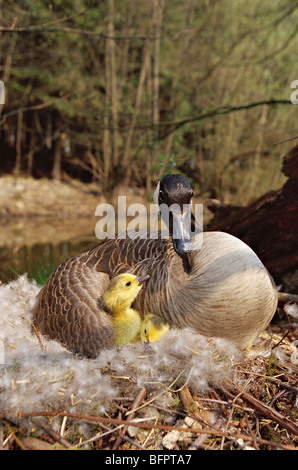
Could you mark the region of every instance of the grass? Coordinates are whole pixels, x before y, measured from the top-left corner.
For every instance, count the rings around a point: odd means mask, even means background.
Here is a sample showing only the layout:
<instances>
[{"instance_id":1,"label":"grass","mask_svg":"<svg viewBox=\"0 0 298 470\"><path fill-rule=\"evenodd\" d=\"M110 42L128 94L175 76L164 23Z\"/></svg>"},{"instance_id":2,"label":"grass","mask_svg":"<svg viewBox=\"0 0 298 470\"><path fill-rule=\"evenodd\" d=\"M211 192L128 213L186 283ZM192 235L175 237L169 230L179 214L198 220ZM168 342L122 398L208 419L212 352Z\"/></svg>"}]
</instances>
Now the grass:
<instances>
[{"instance_id":1,"label":"grass","mask_svg":"<svg viewBox=\"0 0 298 470\"><path fill-rule=\"evenodd\" d=\"M56 267L56 264L47 263L43 264L40 260L34 265L30 265L28 271L28 277L30 281L35 281L38 285L43 286ZM26 272L19 273L21 272L17 272L14 268L10 266L9 268L13 274L17 277L18 277Z\"/></svg>"}]
</instances>

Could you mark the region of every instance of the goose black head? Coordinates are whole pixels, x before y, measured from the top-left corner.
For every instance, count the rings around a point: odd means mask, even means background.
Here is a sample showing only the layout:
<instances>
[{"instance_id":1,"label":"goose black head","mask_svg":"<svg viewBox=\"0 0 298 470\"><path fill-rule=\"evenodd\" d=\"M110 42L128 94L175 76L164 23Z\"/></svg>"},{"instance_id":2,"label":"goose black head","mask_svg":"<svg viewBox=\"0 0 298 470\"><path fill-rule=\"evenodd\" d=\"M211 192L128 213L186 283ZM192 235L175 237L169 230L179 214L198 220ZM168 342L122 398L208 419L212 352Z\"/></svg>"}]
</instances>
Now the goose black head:
<instances>
[{"instance_id":1,"label":"goose black head","mask_svg":"<svg viewBox=\"0 0 298 470\"><path fill-rule=\"evenodd\" d=\"M196 225L195 219L191 211L192 205L193 190L188 180L184 176L177 174L164 176L159 182L154 194L154 202L158 205L161 216L168 229L173 241L173 245L176 252L181 258L186 258L191 248L191 232L195 233Z\"/></svg>"}]
</instances>

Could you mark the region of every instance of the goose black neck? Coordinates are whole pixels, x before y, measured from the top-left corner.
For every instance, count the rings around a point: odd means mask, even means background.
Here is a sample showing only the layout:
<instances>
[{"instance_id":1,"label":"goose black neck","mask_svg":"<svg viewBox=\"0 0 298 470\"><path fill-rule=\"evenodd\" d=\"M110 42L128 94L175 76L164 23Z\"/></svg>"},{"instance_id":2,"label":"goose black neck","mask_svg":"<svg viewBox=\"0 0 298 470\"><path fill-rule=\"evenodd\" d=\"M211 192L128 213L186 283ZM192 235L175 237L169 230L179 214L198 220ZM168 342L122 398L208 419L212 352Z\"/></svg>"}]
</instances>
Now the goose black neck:
<instances>
[{"instance_id":1,"label":"goose black neck","mask_svg":"<svg viewBox=\"0 0 298 470\"><path fill-rule=\"evenodd\" d=\"M174 248L176 252L182 259L186 259L191 249L192 228L195 228L196 222L191 210L191 201L193 194L193 190L187 179L181 175L177 174L178 175L165 175L160 181L157 189L158 191L158 203L161 216L166 226L168 227L169 233L172 239Z\"/></svg>"}]
</instances>

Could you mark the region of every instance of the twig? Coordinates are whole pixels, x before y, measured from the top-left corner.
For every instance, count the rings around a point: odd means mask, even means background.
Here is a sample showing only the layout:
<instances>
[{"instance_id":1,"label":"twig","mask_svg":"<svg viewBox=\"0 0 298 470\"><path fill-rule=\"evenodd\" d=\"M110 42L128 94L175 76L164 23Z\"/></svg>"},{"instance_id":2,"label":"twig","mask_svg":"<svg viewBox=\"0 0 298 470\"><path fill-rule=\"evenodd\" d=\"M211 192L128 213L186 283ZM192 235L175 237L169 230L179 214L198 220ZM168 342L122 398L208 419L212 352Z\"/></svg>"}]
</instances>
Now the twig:
<instances>
[{"instance_id":1,"label":"twig","mask_svg":"<svg viewBox=\"0 0 298 470\"><path fill-rule=\"evenodd\" d=\"M276 383L282 388L295 393L298 393L298 387L288 384L290 383L283 382L280 380L273 377L266 377L266 381L267 380L271 382Z\"/></svg>"},{"instance_id":2,"label":"twig","mask_svg":"<svg viewBox=\"0 0 298 470\"><path fill-rule=\"evenodd\" d=\"M193 414L195 411L197 407L197 406L186 384L179 392L179 396L182 402L184 408L187 413Z\"/></svg>"},{"instance_id":3,"label":"twig","mask_svg":"<svg viewBox=\"0 0 298 470\"><path fill-rule=\"evenodd\" d=\"M74 413L62 410L55 411L50 411L28 412L22 413L21 411L18 415L13 417L19 419L28 417L41 416L66 416L75 419L79 419L90 420L90 421L107 423L119 425L127 425L127 420L97 416L87 415L78 413ZM158 429L166 431L179 430L177 431L190 432L195 434L197 433L201 434L204 433L220 435L220 436L225 435L230 436L230 434L219 430L178 427L169 425L155 424L148 424L150 423L132 421L128 425L148 429ZM0 418L5 418L5 415L1 413ZM241 437L243 438L243 436L237 435L236 438Z\"/></svg>"},{"instance_id":4,"label":"twig","mask_svg":"<svg viewBox=\"0 0 298 470\"><path fill-rule=\"evenodd\" d=\"M152 434L154 433L154 429L151 429L146 438L143 444L144 446L145 448L147 444L150 439ZM155 423L156 425L158 421L158 418L156 418Z\"/></svg>"},{"instance_id":5,"label":"twig","mask_svg":"<svg viewBox=\"0 0 298 470\"><path fill-rule=\"evenodd\" d=\"M253 432L251 425L248 418L246 416L246 424L248 428L250 434L252 438L253 445L256 450L259 450L259 447L257 442L256 437Z\"/></svg>"},{"instance_id":6,"label":"twig","mask_svg":"<svg viewBox=\"0 0 298 470\"><path fill-rule=\"evenodd\" d=\"M267 376L266 375L250 371L243 369L239 369L241 373L250 374L248 375L253 375L264 378L264 380L265 380L278 384L279 387L282 388L286 389L295 393L298 393L298 387L294 385L290 385L290 384L286 382L282 382L279 378L275 377Z\"/></svg>"},{"instance_id":7,"label":"twig","mask_svg":"<svg viewBox=\"0 0 298 470\"><path fill-rule=\"evenodd\" d=\"M4 422L4 424L7 428L9 431L11 436L22 450L27 450L27 448L25 446L17 436L11 427L8 422Z\"/></svg>"},{"instance_id":8,"label":"twig","mask_svg":"<svg viewBox=\"0 0 298 470\"><path fill-rule=\"evenodd\" d=\"M168 391L177 392L179 392L179 390L184 387L182 387L177 390L172 390L171 388L178 380L185 371L187 369L183 369L169 386L165 388L162 392L158 394L148 401L144 403L134 410L129 411L126 413L126 417L127 416L131 413L136 411L142 408L147 406L161 396Z\"/></svg>"},{"instance_id":9,"label":"twig","mask_svg":"<svg viewBox=\"0 0 298 470\"><path fill-rule=\"evenodd\" d=\"M167 425L153 424L149 424L149 423L132 421L129 425L146 429L158 429L166 431L170 431L175 430L184 432L188 432L196 434L207 434L221 436L225 435L230 438L235 439L241 438L245 441L252 441L251 437L240 433L234 434L225 432L220 430L206 429L202 429L179 427ZM80 414L78 413L73 413L61 410L56 411L47 411L20 413L15 418L21 419L21 418L37 416L67 416L74 419L80 419L89 420L95 422L103 422L126 425L128 421L104 417ZM297 448L293 446L264 440L257 437L257 442L263 444L285 449L286 450L296 450ZM0 418L5 418L5 414L1 413Z\"/></svg>"},{"instance_id":10,"label":"twig","mask_svg":"<svg viewBox=\"0 0 298 470\"><path fill-rule=\"evenodd\" d=\"M253 102L245 105L233 106L222 106L190 118L183 119L179 121L173 122L160 122L159 125L171 128L163 135L163 139L169 134L173 132L186 124L203 120L214 117L219 116L225 115L233 112L237 112L243 110L251 109L255 107L266 105L273 105L271 106L282 104L291 104L291 100L281 99L270 99L257 102Z\"/></svg>"},{"instance_id":11,"label":"twig","mask_svg":"<svg viewBox=\"0 0 298 470\"><path fill-rule=\"evenodd\" d=\"M132 405L132 410L131 408L132 413L127 417L127 422L130 422L133 418L135 414L136 409L139 407L145 397L146 393L146 389L142 386L137 396ZM117 439L113 447L113 450L117 450L122 441L123 435L124 437L128 429L129 425L125 425L121 434Z\"/></svg>"},{"instance_id":12,"label":"twig","mask_svg":"<svg viewBox=\"0 0 298 470\"><path fill-rule=\"evenodd\" d=\"M193 450L197 450L201 448L206 448L203 445L205 441L208 437L208 435L207 434L203 434L199 436L198 436L192 444L188 447L188 451Z\"/></svg>"},{"instance_id":13,"label":"twig","mask_svg":"<svg viewBox=\"0 0 298 470\"><path fill-rule=\"evenodd\" d=\"M41 339L37 330L34 324L32 322L32 327L37 338L39 342L41 349L44 349L44 345L42 343Z\"/></svg>"},{"instance_id":14,"label":"twig","mask_svg":"<svg viewBox=\"0 0 298 470\"><path fill-rule=\"evenodd\" d=\"M287 318L288 324L289 325L288 329L281 339L272 347L272 350L280 345L285 338L291 333L292 329L291 321L288 313L286 307L286 305L285 304L283 310Z\"/></svg>"},{"instance_id":15,"label":"twig","mask_svg":"<svg viewBox=\"0 0 298 470\"><path fill-rule=\"evenodd\" d=\"M271 420L277 423L285 429L293 434L298 436L298 426L293 422L288 419L272 408L266 405L258 400L248 393L241 390L234 384L233 385L234 393L238 393L236 398L240 398L251 406L259 413L265 416Z\"/></svg>"},{"instance_id":16,"label":"twig","mask_svg":"<svg viewBox=\"0 0 298 470\"><path fill-rule=\"evenodd\" d=\"M38 423L36 423L56 441L66 448L71 448L73 447L72 444L63 437L48 425L48 424L41 421L38 421Z\"/></svg>"},{"instance_id":17,"label":"twig","mask_svg":"<svg viewBox=\"0 0 298 470\"><path fill-rule=\"evenodd\" d=\"M118 430L124 427L124 425L120 425L112 429L100 422L96 422L88 420L89 419L85 419L81 421L83 421L89 424L94 426L98 426L108 432L104 435L112 434L116 432ZM94 441L98 439L100 439L105 436L102 434L97 434L97 435L90 439L86 441L83 441L73 446L73 448L77 448L79 446L85 445L86 443ZM124 440L137 447L137 448L141 450L145 450L145 448L130 438L126 436L122 436L123 440Z\"/></svg>"},{"instance_id":18,"label":"twig","mask_svg":"<svg viewBox=\"0 0 298 470\"><path fill-rule=\"evenodd\" d=\"M242 393L243 393L243 390L240 390L240 394L238 390L238 392L237 396L234 399L232 403L232 408L231 408L229 416L227 422L226 427L226 431L227 431L234 412L234 404ZM224 443L225 439L226 436L222 436L221 444L220 448L222 451ZM251 380L252 379L248 379L245 384L243 388L244 389L246 388Z\"/></svg>"},{"instance_id":19,"label":"twig","mask_svg":"<svg viewBox=\"0 0 298 470\"><path fill-rule=\"evenodd\" d=\"M293 137L285 139L275 142L274 143L273 145L275 146L285 142L291 141L297 139L298 139L298 136L294 137Z\"/></svg>"},{"instance_id":20,"label":"twig","mask_svg":"<svg viewBox=\"0 0 298 470\"><path fill-rule=\"evenodd\" d=\"M179 391L179 395L182 402L184 408L191 417L191 418L196 420L212 429L217 429L217 426L206 421L200 416L197 402L193 398L187 385L186 385ZM206 448L203 445L208 436L209 435L205 433L198 436L193 443L189 446L188 450L196 450L200 448Z\"/></svg>"},{"instance_id":21,"label":"twig","mask_svg":"<svg viewBox=\"0 0 298 470\"><path fill-rule=\"evenodd\" d=\"M120 425L112 429L111 429L103 424L102 423L98 423L99 426L107 432L101 433L99 433L91 438L87 440L81 442L71 447L73 448L70 449L76 449L84 445L95 441L101 439L101 438L114 433L118 430L123 428L124 426L125 425ZM126 436L122 436L123 439L136 447L141 450L145 450L145 448L136 442Z\"/></svg>"},{"instance_id":22,"label":"twig","mask_svg":"<svg viewBox=\"0 0 298 470\"><path fill-rule=\"evenodd\" d=\"M216 429L216 427L210 423L205 421L200 415L198 408L198 405L193 398L186 384L180 391L179 389L179 396L182 402L184 408L187 413L187 416L189 416L193 419L194 419L200 423L211 428L212 429Z\"/></svg>"}]
</instances>

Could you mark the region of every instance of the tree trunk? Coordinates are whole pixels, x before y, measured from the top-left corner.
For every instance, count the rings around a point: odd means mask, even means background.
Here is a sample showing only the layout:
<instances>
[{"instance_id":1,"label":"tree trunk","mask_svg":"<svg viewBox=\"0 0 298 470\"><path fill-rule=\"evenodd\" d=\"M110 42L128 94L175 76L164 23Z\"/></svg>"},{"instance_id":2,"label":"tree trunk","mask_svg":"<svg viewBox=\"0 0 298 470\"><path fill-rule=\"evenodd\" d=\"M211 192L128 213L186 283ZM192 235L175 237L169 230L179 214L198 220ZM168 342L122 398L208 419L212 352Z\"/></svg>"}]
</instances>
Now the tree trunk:
<instances>
[{"instance_id":1,"label":"tree trunk","mask_svg":"<svg viewBox=\"0 0 298 470\"><path fill-rule=\"evenodd\" d=\"M117 79L116 64L116 60L115 39L107 39L108 47L109 59L111 86L111 100L112 122L112 159L114 168L118 167L119 159L119 151L118 147L119 143L118 118L118 102ZM114 0L109 0L108 3L109 8L109 12L108 35L112 38L115 34L114 27L115 13Z\"/></svg>"},{"instance_id":2,"label":"tree trunk","mask_svg":"<svg viewBox=\"0 0 298 470\"><path fill-rule=\"evenodd\" d=\"M146 193L148 200L152 195L152 140L151 129L146 131ZM149 60L146 81L146 118L147 122L151 122L152 118L152 67L151 60Z\"/></svg>"},{"instance_id":3,"label":"tree trunk","mask_svg":"<svg viewBox=\"0 0 298 470\"><path fill-rule=\"evenodd\" d=\"M103 188L105 192L109 188L111 188L109 179L111 170L111 143L110 134L111 136L110 128L109 109L110 105L111 85L111 78L109 50L109 42L110 41L106 40L105 59L105 107L103 121L104 125L103 136L103 149L104 177Z\"/></svg>"},{"instance_id":4,"label":"tree trunk","mask_svg":"<svg viewBox=\"0 0 298 470\"><path fill-rule=\"evenodd\" d=\"M269 271L277 281L281 282L283 275L297 269L298 265L298 201L297 197L298 179L298 144L284 157L282 171L289 178L282 188L276 191L271 191L246 207L236 207L210 203L207 207L216 214L208 226L208 231L225 231L241 239L255 251Z\"/></svg>"},{"instance_id":5,"label":"tree trunk","mask_svg":"<svg viewBox=\"0 0 298 470\"><path fill-rule=\"evenodd\" d=\"M22 144L22 137L23 117L23 111L19 111L18 114L17 124L16 143L16 160L15 164L14 173L15 177L18 177L20 173L21 165Z\"/></svg>"},{"instance_id":6,"label":"tree trunk","mask_svg":"<svg viewBox=\"0 0 298 470\"><path fill-rule=\"evenodd\" d=\"M153 69L153 98L152 121L153 136L152 149L152 159L155 164L157 160L157 143L158 135L159 113L159 73L160 65L159 61L160 57L160 38L161 34L162 14L162 0L154 0L153 5L153 15L154 33L155 37L154 42Z\"/></svg>"},{"instance_id":7,"label":"tree trunk","mask_svg":"<svg viewBox=\"0 0 298 470\"><path fill-rule=\"evenodd\" d=\"M29 150L27 156L27 176L31 176L32 174L33 165L35 149L36 145L36 130L34 125L35 119L34 120L34 116L32 113L31 120L31 130L30 135Z\"/></svg>"},{"instance_id":8,"label":"tree trunk","mask_svg":"<svg viewBox=\"0 0 298 470\"><path fill-rule=\"evenodd\" d=\"M126 141L122 163L123 167L126 171L125 184L128 184L131 176L131 169L130 165L131 157L131 149L133 138L134 132L141 103L141 99L146 77L150 60L150 41L146 40L144 44L143 55L143 60L139 78L134 107L132 118L130 123Z\"/></svg>"},{"instance_id":9,"label":"tree trunk","mask_svg":"<svg viewBox=\"0 0 298 470\"><path fill-rule=\"evenodd\" d=\"M179 79L179 74L174 74L172 82L170 100L169 108L173 109L172 120L176 121L179 111L179 107L182 100L182 96L180 84ZM179 53L179 59L178 68L182 70L183 66L184 59L187 54L191 37L188 33L183 38L182 44L180 50L176 50L177 56ZM195 6L193 0L187 0L187 13L184 27L185 31L192 26L194 15ZM174 137L174 132L170 132L166 138L165 143L165 156L168 162L171 155L172 148Z\"/></svg>"},{"instance_id":10,"label":"tree trunk","mask_svg":"<svg viewBox=\"0 0 298 470\"><path fill-rule=\"evenodd\" d=\"M53 158L53 163L52 178L60 180L61 178L61 155L62 151L61 146L61 139L60 132L58 136L54 141Z\"/></svg>"}]
</instances>

